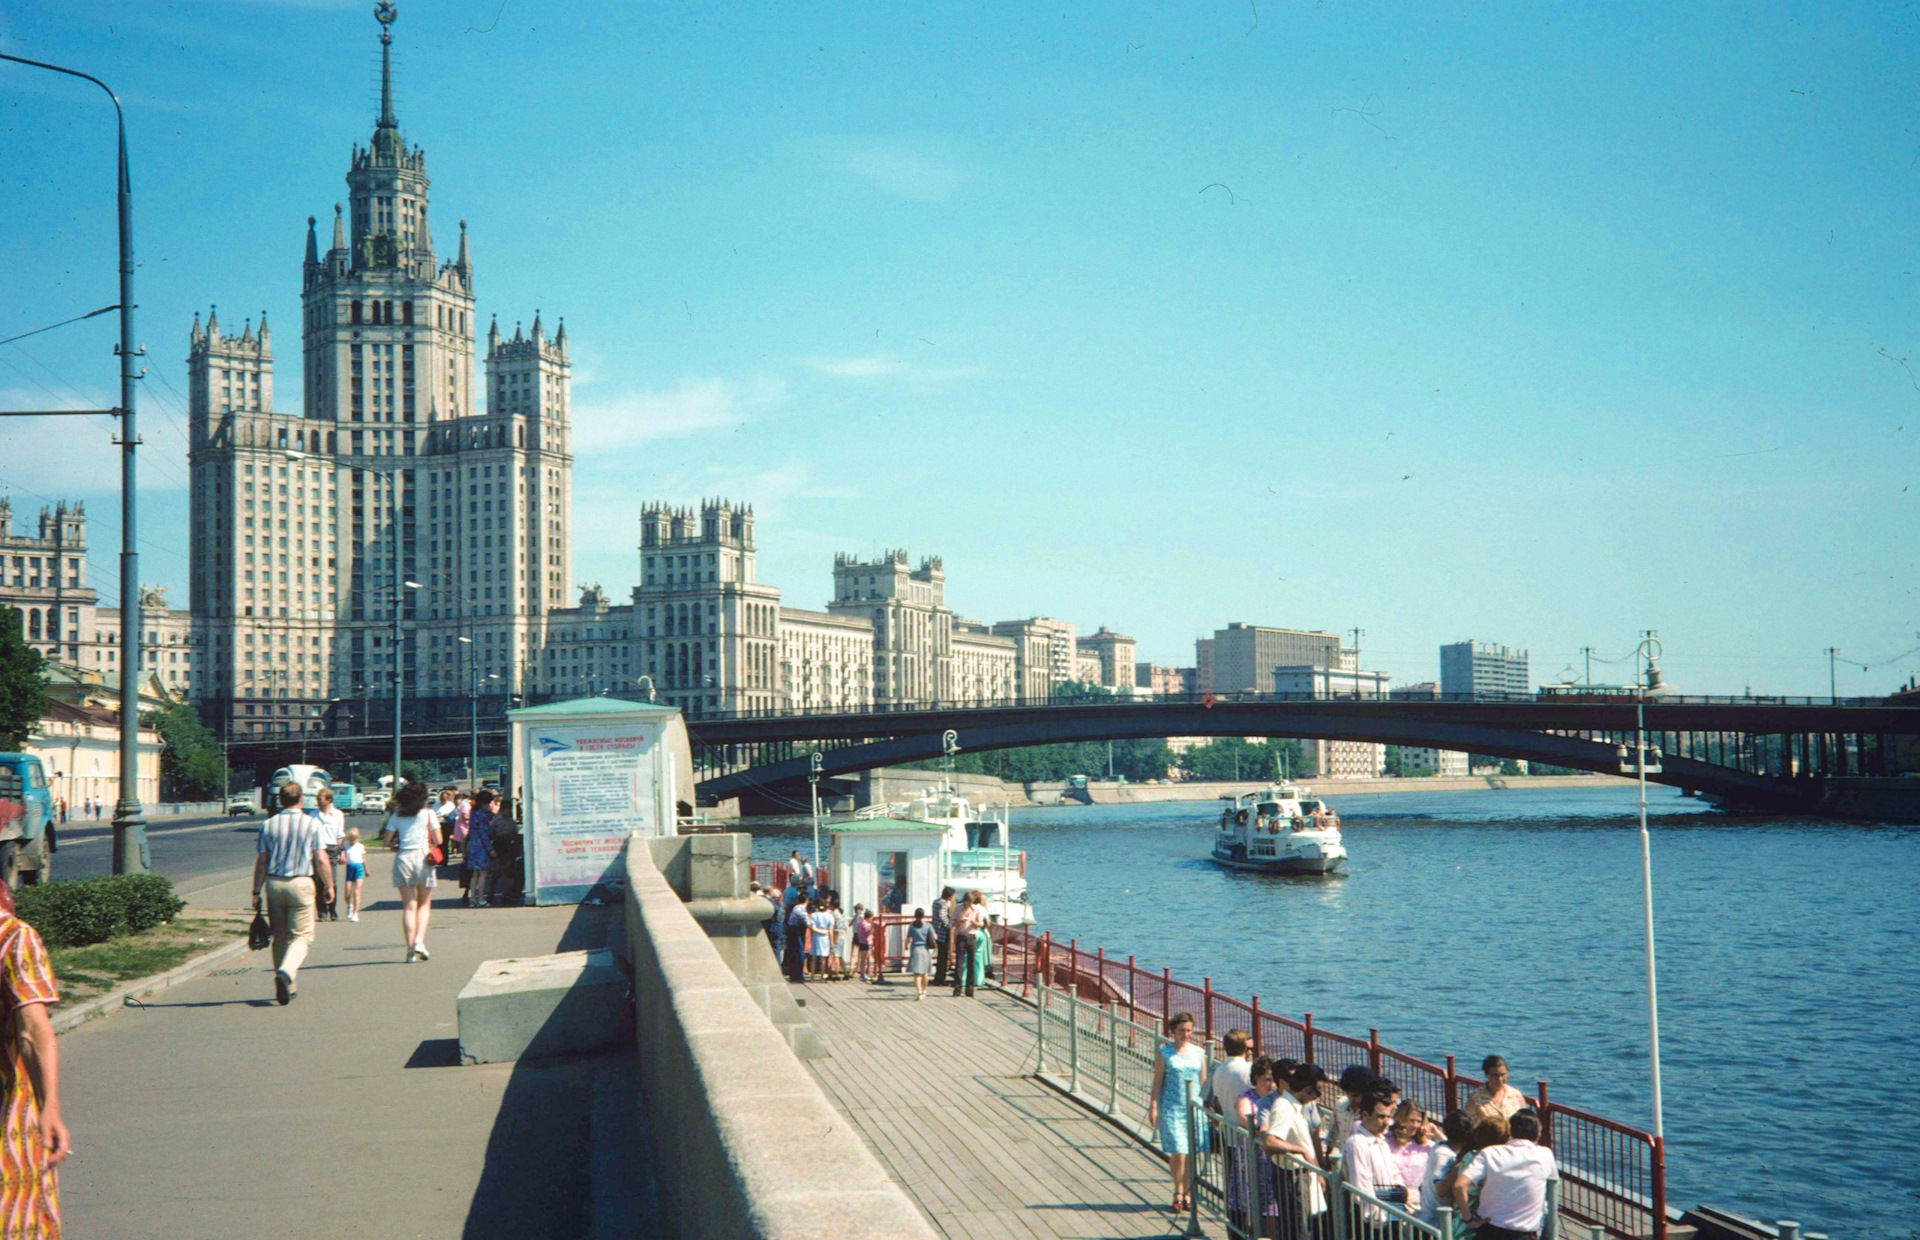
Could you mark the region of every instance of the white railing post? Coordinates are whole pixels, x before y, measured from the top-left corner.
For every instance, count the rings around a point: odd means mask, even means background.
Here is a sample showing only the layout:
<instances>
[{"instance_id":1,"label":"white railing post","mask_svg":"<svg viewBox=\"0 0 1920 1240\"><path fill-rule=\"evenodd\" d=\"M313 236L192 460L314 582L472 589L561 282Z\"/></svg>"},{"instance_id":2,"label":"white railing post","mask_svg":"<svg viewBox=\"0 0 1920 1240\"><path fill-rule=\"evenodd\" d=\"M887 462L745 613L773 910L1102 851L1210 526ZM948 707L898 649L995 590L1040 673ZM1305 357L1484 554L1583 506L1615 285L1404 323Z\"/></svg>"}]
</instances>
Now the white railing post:
<instances>
[{"instance_id":1,"label":"white railing post","mask_svg":"<svg viewBox=\"0 0 1920 1240\"><path fill-rule=\"evenodd\" d=\"M1545 1212L1542 1225L1541 1240L1559 1240L1559 1211L1561 1196L1561 1182L1557 1177L1547 1182L1546 1189Z\"/></svg>"},{"instance_id":2,"label":"white railing post","mask_svg":"<svg viewBox=\"0 0 1920 1240\"><path fill-rule=\"evenodd\" d=\"M1443 1205L1438 1208L1436 1215L1436 1221L1439 1232L1440 1240L1453 1240L1454 1231L1453 1226L1454 1211L1452 1207Z\"/></svg>"},{"instance_id":3,"label":"white railing post","mask_svg":"<svg viewBox=\"0 0 1920 1240\"><path fill-rule=\"evenodd\" d=\"M1045 1032L1047 989L1046 985L1040 985L1036 992L1036 1076L1044 1076L1046 1045Z\"/></svg>"},{"instance_id":4,"label":"white railing post","mask_svg":"<svg viewBox=\"0 0 1920 1240\"><path fill-rule=\"evenodd\" d=\"M1329 1172L1327 1187L1332 1224L1333 1240L1350 1240L1350 1222L1347 1209L1347 1198L1341 1168L1337 1163Z\"/></svg>"},{"instance_id":5,"label":"white railing post","mask_svg":"<svg viewBox=\"0 0 1920 1240\"><path fill-rule=\"evenodd\" d=\"M1069 1092L1077 1094L1079 1088L1078 1065L1078 1011L1077 986L1068 990L1068 1013L1069 1079Z\"/></svg>"},{"instance_id":6,"label":"white railing post","mask_svg":"<svg viewBox=\"0 0 1920 1240\"><path fill-rule=\"evenodd\" d=\"M1118 1049L1117 1026L1113 1003L1109 1002L1105 1006L1107 1017L1108 1062L1108 1093L1107 1112L1110 1116L1117 1114Z\"/></svg>"},{"instance_id":7,"label":"white railing post","mask_svg":"<svg viewBox=\"0 0 1920 1240\"><path fill-rule=\"evenodd\" d=\"M1204 1132L1198 1096L1193 1081L1186 1085L1186 1112L1189 1152L1187 1162L1187 1193L1189 1200L1189 1217L1185 1235L1190 1238L1199 1238L1204 1236L1198 1221L1197 1189L1199 1180L1198 1171L1202 1147L1201 1138Z\"/></svg>"}]
</instances>

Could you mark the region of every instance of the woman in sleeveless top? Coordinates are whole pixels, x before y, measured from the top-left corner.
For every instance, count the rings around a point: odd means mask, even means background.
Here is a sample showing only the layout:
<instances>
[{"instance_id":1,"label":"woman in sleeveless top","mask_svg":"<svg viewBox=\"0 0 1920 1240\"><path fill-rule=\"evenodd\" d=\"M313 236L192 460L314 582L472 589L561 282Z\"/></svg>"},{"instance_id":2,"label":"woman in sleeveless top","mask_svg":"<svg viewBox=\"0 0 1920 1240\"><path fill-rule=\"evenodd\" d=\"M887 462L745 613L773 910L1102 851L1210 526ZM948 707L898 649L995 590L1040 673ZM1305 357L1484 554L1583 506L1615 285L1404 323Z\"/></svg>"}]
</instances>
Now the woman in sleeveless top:
<instances>
[{"instance_id":1,"label":"woman in sleeveless top","mask_svg":"<svg viewBox=\"0 0 1920 1240\"><path fill-rule=\"evenodd\" d=\"M62 1233L58 1205L56 1168L70 1152L71 1141L61 1117L57 1046L47 1009L59 999L47 952L37 931L11 914L10 902L0 914L0 1234L25 1240L58 1240Z\"/></svg>"},{"instance_id":2,"label":"woman in sleeveless top","mask_svg":"<svg viewBox=\"0 0 1920 1240\"><path fill-rule=\"evenodd\" d=\"M1167 1027L1171 1041L1157 1049L1147 1120L1149 1126L1154 1128L1162 1151L1168 1155L1173 1185L1173 1211L1189 1210L1191 1201L1188 1191L1188 1163L1192 1150L1189 1099L1197 1096L1206 1063L1205 1052L1192 1038L1196 1022L1191 1014L1180 1012L1170 1017Z\"/></svg>"}]
</instances>

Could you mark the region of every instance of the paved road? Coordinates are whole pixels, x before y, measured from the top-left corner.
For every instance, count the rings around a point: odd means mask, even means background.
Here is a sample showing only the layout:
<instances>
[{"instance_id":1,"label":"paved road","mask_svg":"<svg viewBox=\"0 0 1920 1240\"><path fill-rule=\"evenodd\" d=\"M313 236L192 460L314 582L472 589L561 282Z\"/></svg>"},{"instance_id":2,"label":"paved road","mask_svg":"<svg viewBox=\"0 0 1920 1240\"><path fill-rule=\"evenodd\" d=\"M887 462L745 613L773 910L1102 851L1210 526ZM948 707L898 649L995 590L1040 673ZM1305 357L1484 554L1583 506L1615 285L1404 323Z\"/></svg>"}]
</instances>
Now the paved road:
<instances>
[{"instance_id":1,"label":"paved road","mask_svg":"<svg viewBox=\"0 0 1920 1240\"><path fill-rule=\"evenodd\" d=\"M154 870L171 878L182 897L203 907L240 908L248 904L247 880L251 872L259 817L158 818L148 824L149 848ZM111 827L103 824L71 824L60 832L54 867L55 878L81 878L111 872ZM348 823L369 834L379 820L374 815L349 815Z\"/></svg>"}]
</instances>

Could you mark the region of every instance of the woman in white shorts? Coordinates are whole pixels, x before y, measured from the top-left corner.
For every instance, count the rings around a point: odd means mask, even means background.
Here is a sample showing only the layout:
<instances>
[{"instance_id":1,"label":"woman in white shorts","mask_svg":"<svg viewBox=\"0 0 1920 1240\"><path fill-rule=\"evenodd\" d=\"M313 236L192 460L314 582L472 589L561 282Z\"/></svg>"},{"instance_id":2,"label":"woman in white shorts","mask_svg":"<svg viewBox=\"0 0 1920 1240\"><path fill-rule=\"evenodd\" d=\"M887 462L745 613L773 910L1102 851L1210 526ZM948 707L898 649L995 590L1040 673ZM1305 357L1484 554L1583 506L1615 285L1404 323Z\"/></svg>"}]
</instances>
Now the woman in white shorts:
<instances>
[{"instance_id":1,"label":"woman in white shorts","mask_svg":"<svg viewBox=\"0 0 1920 1240\"><path fill-rule=\"evenodd\" d=\"M435 865L429 857L429 849L442 846L443 837L436 814L426 806L430 790L421 782L404 783L394 795L391 815L383 828L388 845L395 850L393 881L401 897L403 930L408 946L407 963L431 959L424 941L430 917L432 890L436 882Z\"/></svg>"}]
</instances>

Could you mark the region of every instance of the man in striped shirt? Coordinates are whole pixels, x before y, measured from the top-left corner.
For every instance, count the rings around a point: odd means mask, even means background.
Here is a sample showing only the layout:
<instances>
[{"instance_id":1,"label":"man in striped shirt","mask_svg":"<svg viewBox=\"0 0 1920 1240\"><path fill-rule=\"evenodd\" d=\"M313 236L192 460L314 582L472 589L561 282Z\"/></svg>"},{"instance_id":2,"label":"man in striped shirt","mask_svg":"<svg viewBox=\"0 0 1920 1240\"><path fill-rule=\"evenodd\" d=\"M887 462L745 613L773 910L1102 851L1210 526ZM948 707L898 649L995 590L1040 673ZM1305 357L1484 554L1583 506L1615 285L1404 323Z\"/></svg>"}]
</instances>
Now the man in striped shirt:
<instances>
[{"instance_id":1,"label":"man in striped shirt","mask_svg":"<svg viewBox=\"0 0 1920 1240\"><path fill-rule=\"evenodd\" d=\"M265 820L259 828L253 882L254 907L260 909L264 890L266 911L272 928L276 999L281 1006L289 1003L296 993L296 976L312 942L315 914L317 874L322 903L332 904L332 870L317 820L301 810L302 790L298 782L289 781L278 790L280 811Z\"/></svg>"}]
</instances>

